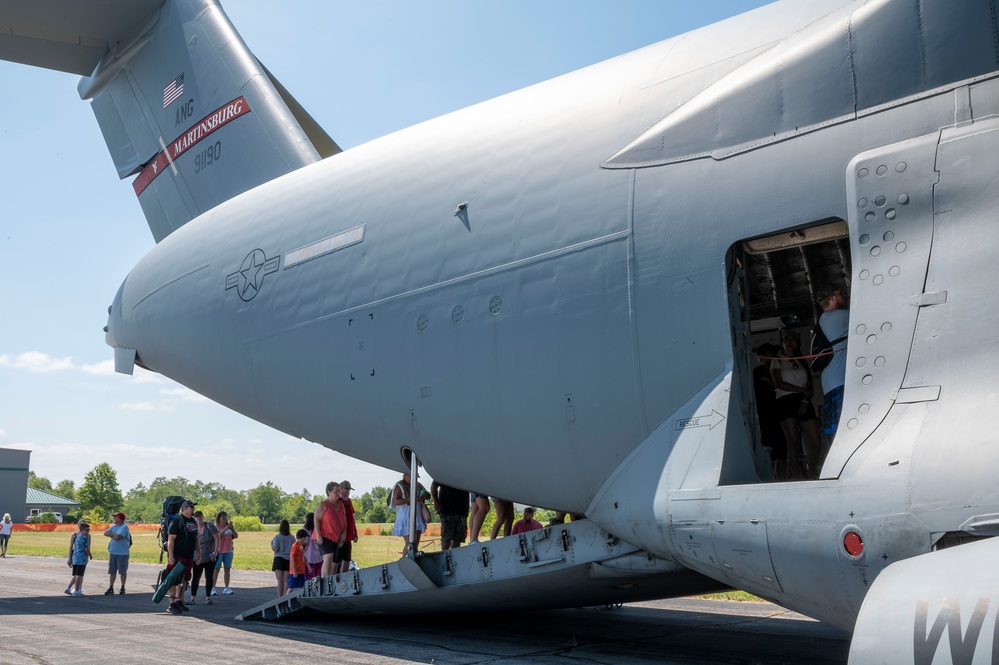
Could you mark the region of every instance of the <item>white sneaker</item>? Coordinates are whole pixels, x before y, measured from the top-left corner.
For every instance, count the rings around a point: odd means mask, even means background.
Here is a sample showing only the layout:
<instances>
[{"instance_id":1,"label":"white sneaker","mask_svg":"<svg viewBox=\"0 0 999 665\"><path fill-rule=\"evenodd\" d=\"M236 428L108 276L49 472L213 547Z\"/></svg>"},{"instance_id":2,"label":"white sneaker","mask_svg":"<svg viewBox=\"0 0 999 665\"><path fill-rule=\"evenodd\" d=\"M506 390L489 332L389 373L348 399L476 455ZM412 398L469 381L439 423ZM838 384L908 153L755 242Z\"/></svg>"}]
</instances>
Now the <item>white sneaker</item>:
<instances>
[{"instance_id":1,"label":"white sneaker","mask_svg":"<svg viewBox=\"0 0 999 665\"><path fill-rule=\"evenodd\" d=\"M216 596L217 594L217 593L216 589L213 588L210 595L212 596Z\"/></svg>"},{"instance_id":2,"label":"white sneaker","mask_svg":"<svg viewBox=\"0 0 999 665\"><path fill-rule=\"evenodd\" d=\"M234 593L229 587L225 587L223 591L223 595L231 595Z\"/></svg>"},{"instance_id":3,"label":"white sneaker","mask_svg":"<svg viewBox=\"0 0 999 665\"><path fill-rule=\"evenodd\" d=\"M84 596L84 593L81 591L83 590L76 590L71 594L74 596Z\"/></svg>"}]
</instances>

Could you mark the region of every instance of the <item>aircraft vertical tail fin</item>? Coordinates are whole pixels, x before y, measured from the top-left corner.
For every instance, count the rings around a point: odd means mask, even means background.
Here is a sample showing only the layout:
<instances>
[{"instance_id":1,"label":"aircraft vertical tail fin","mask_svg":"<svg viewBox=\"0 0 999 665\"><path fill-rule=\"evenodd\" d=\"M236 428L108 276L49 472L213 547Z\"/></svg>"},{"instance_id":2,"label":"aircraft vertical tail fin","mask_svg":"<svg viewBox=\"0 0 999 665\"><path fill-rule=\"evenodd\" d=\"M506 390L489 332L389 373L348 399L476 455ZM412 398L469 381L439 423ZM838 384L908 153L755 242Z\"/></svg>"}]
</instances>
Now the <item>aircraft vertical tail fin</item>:
<instances>
[{"instance_id":1,"label":"aircraft vertical tail fin","mask_svg":"<svg viewBox=\"0 0 999 665\"><path fill-rule=\"evenodd\" d=\"M120 178L135 176L133 187L157 243L193 218L224 201L265 182L341 150L253 56L216 0L136 0L126 6L89 0L37 3L13 0L0 39L0 58L65 71L91 74L81 79L78 89L82 99L89 99Z\"/></svg>"},{"instance_id":2,"label":"aircraft vertical tail fin","mask_svg":"<svg viewBox=\"0 0 999 665\"><path fill-rule=\"evenodd\" d=\"M145 25L140 25L122 48L109 49L90 77L82 79L78 88L82 98L89 99L121 179L137 174L132 184L157 243L192 218L224 201L258 185L341 150L253 56L215 0L167 0Z\"/></svg>"}]
</instances>

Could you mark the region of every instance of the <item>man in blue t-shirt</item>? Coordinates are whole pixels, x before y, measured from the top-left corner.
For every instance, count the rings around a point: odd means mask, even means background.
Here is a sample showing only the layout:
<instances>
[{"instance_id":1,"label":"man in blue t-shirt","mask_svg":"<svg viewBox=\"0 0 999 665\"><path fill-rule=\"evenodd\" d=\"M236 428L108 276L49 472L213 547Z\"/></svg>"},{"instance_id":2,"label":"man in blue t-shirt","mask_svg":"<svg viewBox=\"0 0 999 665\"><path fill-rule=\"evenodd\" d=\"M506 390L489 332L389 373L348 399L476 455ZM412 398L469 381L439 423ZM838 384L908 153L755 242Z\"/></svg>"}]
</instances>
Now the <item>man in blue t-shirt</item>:
<instances>
[{"instance_id":1,"label":"man in blue t-shirt","mask_svg":"<svg viewBox=\"0 0 999 665\"><path fill-rule=\"evenodd\" d=\"M826 368L822 372L821 378L824 396L823 433L830 438L835 435L841 415L846 366L846 353L849 319L849 313L847 300L840 288L832 285L824 285L817 292L816 299L823 312L819 320L819 324L825 337L832 342L840 341L833 345L833 356Z\"/></svg>"},{"instance_id":2,"label":"man in blue t-shirt","mask_svg":"<svg viewBox=\"0 0 999 665\"><path fill-rule=\"evenodd\" d=\"M121 584L119 594L124 596L130 552L131 540L129 528L125 522L125 515L120 512L113 515L114 523L103 534L110 539L108 546L110 585L104 595L113 595L116 578L119 573L121 577Z\"/></svg>"}]
</instances>

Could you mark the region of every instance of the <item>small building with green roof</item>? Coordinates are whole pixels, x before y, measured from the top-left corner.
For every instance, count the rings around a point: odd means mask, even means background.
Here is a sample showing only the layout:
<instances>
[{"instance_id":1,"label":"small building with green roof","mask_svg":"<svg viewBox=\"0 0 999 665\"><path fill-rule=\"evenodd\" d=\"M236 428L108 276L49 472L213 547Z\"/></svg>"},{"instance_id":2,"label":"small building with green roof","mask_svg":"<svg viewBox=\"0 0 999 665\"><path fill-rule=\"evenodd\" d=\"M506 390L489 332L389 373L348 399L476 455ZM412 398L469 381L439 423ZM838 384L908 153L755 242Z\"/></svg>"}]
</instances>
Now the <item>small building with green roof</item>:
<instances>
[{"instance_id":1,"label":"small building with green roof","mask_svg":"<svg viewBox=\"0 0 999 665\"><path fill-rule=\"evenodd\" d=\"M25 512L23 519L18 519L12 514L13 521L24 521L26 518L48 512L59 513L64 517L68 514L77 512L80 507L80 503L44 490L28 487L26 499Z\"/></svg>"}]
</instances>

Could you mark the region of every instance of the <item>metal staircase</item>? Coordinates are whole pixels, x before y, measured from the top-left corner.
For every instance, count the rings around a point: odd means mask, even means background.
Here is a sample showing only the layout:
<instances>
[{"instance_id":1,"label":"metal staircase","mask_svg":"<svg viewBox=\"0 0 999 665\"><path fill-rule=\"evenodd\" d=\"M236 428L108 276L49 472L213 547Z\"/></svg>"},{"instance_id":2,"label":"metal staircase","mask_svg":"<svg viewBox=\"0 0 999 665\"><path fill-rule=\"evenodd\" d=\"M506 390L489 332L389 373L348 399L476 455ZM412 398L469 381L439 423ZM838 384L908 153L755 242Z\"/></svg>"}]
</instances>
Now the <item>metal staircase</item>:
<instances>
[{"instance_id":1,"label":"metal staircase","mask_svg":"<svg viewBox=\"0 0 999 665\"><path fill-rule=\"evenodd\" d=\"M306 587L242 613L240 620L279 619L310 609L326 613L358 615L487 612L517 609L542 609L604 605L713 592L724 588L717 582L618 539L586 519L513 536L416 557L333 576L311 579Z\"/></svg>"}]
</instances>

